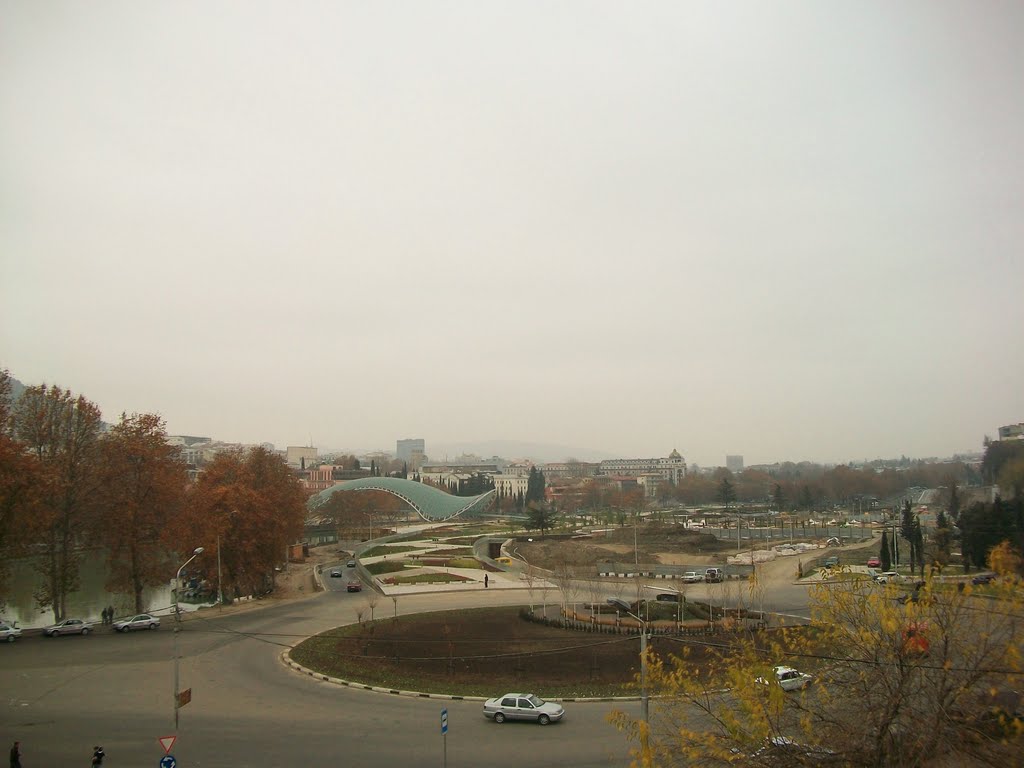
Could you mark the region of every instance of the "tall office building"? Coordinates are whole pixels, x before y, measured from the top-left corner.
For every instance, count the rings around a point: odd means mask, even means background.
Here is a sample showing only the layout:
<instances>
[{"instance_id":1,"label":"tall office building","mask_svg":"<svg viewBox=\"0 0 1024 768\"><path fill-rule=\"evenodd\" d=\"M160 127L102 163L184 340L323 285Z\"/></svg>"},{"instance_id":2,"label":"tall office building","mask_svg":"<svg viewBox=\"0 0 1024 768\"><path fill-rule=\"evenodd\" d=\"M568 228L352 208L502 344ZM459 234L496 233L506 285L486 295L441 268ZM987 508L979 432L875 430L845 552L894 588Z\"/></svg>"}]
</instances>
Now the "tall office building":
<instances>
[{"instance_id":1,"label":"tall office building","mask_svg":"<svg viewBox=\"0 0 1024 768\"><path fill-rule=\"evenodd\" d=\"M741 455L726 455L726 468L731 472L735 474L743 471L744 467L744 457Z\"/></svg>"},{"instance_id":2,"label":"tall office building","mask_svg":"<svg viewBox=\"0 0 1024 768\"><path fill-rule=\"evenodd\" d=\"M396 442L396 456L398 460L405 462L410 470L419 469L425 458L425 442L423 438L417 439L401 439Z\"/></svg>"}]
</instances>

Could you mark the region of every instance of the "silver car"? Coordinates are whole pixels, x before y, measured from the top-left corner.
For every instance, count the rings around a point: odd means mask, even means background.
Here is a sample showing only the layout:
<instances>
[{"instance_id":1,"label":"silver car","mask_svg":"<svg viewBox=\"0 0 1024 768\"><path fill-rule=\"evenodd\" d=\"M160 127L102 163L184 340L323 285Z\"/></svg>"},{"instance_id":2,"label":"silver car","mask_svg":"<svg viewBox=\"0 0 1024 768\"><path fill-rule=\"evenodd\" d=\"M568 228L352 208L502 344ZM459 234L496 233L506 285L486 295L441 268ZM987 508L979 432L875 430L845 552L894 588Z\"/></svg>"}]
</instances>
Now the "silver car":
<instances>
[{"instance_id":1,"label":"silver car","mask_svg":"<svg viewBox=\"0 0 1024 768\"><path fill-rule=\"evenodd\" d=\"M507 720L528 720L544 725L560 720L565 715L565 710L560 704L545 701L530 693L508 693L503 696L489 699L484 704L483 710L485 718L492 719L497 723L501 723Z\"/></svg>"},{"instance_id":2,"label":"silver car","mask_svg":"<svg viewBox=\"0 0 1024 768\"><path fill-rule=\"evenodd\" d=\"M113 622L112 626L115 631L126 632L138 629L144 629L155 630L159 628L160 624L160 618L147 614L141 614L128 618L119 620Z\"/></svg>"},{"instance_id":3,"label":"silver car","mask_svg":"<svg viewBox=\"0 0 1024 768\"><path fill-rule=\"evenodd\" d=\"M4 622L0 624L0 641L13 642L22 635L22 630L12 624Z\"/></svg>"},{"instance_id":4,"label":"silver car","mask_svg":"<svg viewBox=\"0 0 1024 768\"><path fill-rule=\"evenodd\" d=\"M91 631L94 626L92 622L88 622L75 618L69 618L53 625L47 626L43 631L46 636L53 637L60 635L71 634L77 634L86 635Z\"/></svg>"}]
</instances>

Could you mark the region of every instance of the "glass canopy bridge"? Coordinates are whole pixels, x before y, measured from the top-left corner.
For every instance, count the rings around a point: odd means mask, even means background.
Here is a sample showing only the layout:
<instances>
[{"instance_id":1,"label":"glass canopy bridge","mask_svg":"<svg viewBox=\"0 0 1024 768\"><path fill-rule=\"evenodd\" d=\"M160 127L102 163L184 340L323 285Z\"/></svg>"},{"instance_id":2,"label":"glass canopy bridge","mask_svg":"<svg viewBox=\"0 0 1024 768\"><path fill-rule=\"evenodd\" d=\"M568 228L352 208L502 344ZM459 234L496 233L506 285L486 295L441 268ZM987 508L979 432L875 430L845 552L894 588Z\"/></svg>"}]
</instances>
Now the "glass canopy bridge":
<instances>
[{"instance_id":1,"label":"glass canopy bridge","mask_svg":"<svg viewBox=\"0 0 1024 768\"><path fill-rule=\"evenodd\" d=\"M329 500L334 493L346 491L382 491L397 497L410 505L423 520L431 522L441 522L464 516L469 517L482 513L492 504L495 493L494 489L478 496L465 497L451 495L434 487L406 479L387 477L368 477L339 483L311 497L307 503L308 512L313 513Z\"/></svg>"}]
</instances>

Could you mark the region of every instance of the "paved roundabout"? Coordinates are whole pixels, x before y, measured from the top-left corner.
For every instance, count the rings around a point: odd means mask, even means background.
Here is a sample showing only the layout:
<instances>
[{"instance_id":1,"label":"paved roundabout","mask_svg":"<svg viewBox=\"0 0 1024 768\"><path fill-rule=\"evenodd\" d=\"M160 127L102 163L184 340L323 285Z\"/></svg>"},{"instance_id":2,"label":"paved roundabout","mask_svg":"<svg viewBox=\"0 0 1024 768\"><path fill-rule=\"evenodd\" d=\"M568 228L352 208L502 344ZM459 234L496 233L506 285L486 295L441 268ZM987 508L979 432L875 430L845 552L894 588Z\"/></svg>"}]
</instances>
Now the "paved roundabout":
<instances>
[{"instance_id":1,"label":"paved roundabout","mask_svg":"<svg viewBox=\"0 0 1024 768\"><path fill-rule=\"evenodd\" d=\"M571 703L565 721L547 728L521 724L496 725L482 717L480 702L384 694L355 687L335 685L282 664L282 653L307 637L357 620L357 612L366 609L360 594L329 590L316 596L233 614L197 616L182 624L180 663L181 689L192 688L192 702L182 709L173 753L179 765L212 768L318 766L440 766L446 751L449 766L603 766L628 764L628 742L605 721L615 708L639 715L637 701ZM164 753L158 739L173 735L173 634L166 625L161 631L125 635L103 632L84 637L46 639L33 636L0 649L0 690L4 691L0 730L8 743L21 740L24 767L82 765L96 743L105 746L109 766L158 766ZM428 611L526 603L522 590L491 589L402 595L395 606L387 599L388 614L396 607L399 615ZM802 587L783 593L776 608L800 611L806 600ZM441 734L441 709L447 710L448 735Z\"/></svg>"}]
</instances>

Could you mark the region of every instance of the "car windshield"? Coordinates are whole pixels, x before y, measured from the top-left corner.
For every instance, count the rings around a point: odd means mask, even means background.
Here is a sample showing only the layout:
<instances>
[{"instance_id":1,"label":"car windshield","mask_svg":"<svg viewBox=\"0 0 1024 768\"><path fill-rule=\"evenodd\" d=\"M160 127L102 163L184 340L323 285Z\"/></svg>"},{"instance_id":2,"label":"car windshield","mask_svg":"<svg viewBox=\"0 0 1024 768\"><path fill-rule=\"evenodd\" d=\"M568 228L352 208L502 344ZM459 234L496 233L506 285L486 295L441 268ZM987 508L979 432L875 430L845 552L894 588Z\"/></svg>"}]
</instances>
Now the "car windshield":
<instances>
[{"instance_id":1,"label":"car windshield","mask_svg":"<svg viewBox=\"0 0 1024 768\"><path fill-rule=\"evenodd\" d=\"M535 707L539 707L546 702L535 695L531 695L525 698Z\"/></svg>"}]
</instances>

